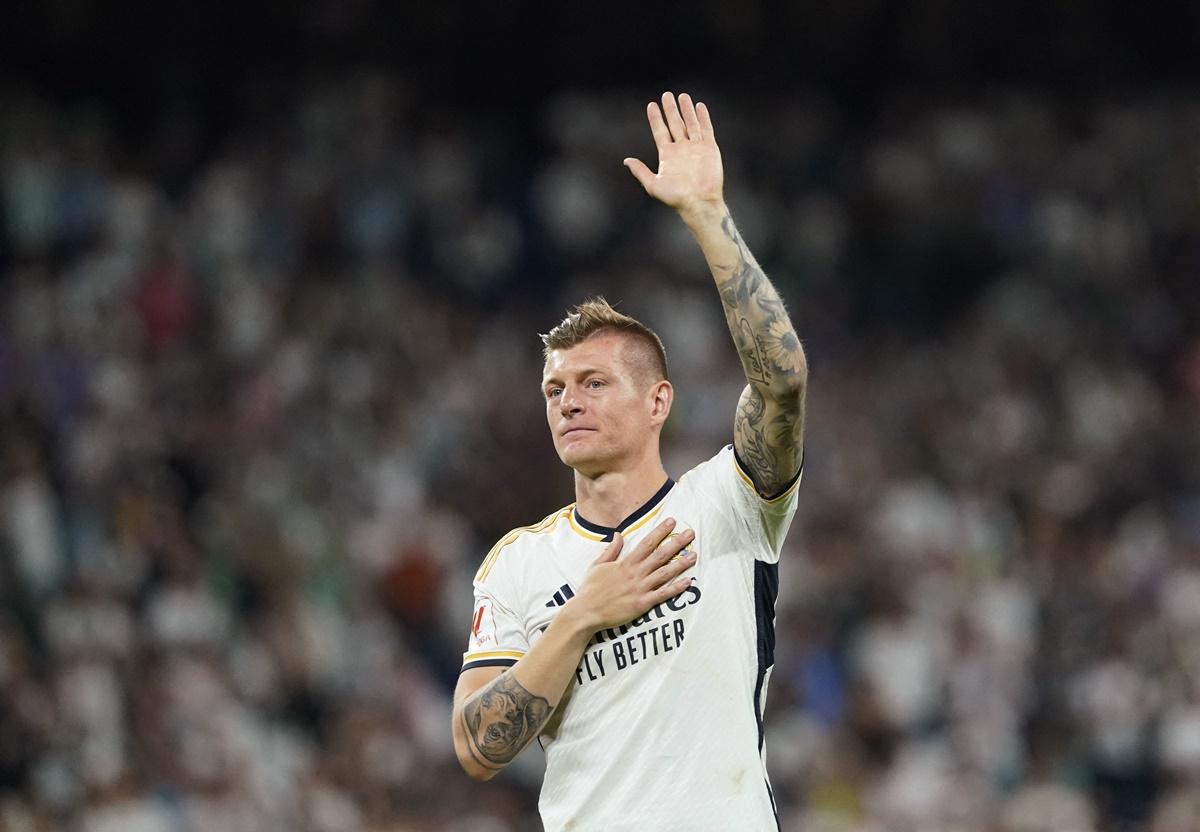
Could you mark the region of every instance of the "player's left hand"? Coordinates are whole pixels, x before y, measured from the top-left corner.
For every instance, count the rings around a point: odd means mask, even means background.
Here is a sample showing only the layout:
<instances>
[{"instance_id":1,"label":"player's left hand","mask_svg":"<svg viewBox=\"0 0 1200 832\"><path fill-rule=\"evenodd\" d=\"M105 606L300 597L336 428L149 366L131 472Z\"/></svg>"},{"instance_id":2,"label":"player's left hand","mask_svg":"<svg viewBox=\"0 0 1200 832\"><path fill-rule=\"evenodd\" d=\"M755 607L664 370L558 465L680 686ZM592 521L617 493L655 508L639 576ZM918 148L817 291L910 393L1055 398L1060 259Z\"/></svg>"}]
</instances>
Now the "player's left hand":
<instances>
[{"instance_id":1,"label":"player's left hand","mask_svg":"<svg viewBox=\"0 0 1200 832\"><path fill-rule=\"evenodd\" d=\"M723 167L707 106L703 103L694 104L688 93L679 94L678 103L670 91L662 95L662 110L656 102L648 103L647 116L659 156L658 171L653 173L641 160L630 157L624 159L624 163L643 186L648 194L681 212L707 205L719 205L723 199Z\"/></svg>"}]
</instances>

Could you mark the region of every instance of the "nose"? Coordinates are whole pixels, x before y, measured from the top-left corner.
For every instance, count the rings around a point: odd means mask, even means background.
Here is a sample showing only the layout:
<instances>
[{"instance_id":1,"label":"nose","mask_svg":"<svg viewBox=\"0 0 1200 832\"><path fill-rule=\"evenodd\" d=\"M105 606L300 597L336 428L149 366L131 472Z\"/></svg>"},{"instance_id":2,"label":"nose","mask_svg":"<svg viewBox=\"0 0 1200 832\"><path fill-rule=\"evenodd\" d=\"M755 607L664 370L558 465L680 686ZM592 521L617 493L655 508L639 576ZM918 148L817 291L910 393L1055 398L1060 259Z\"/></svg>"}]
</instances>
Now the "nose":
<instances>
[{"instance_id":1,"label":"nose","mask_svg":"<svg viewBox=\"0 0 1200 832\"><path fill-rule=\"evenodd\" d=\"M581 403L571 388L567 387L563 391L560 397L559 405L561 414L565 417L582 412L583 408Z\"/></svg>"}]
</instances>

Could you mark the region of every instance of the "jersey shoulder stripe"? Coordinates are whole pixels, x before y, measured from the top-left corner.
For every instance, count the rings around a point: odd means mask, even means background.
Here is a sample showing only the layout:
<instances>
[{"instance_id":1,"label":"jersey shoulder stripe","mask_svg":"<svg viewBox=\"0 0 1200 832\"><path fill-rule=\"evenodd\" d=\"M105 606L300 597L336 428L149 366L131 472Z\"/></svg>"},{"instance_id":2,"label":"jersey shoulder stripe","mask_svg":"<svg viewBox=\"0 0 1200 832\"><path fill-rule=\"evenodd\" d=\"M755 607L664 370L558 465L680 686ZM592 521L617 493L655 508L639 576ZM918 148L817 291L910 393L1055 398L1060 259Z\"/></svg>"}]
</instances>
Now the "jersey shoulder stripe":
<instances>
[{"instance_id":1,"label":"jersey shoulder stripe","mask_svg":"<svg viewBox=\"0 0 1200 832\"><path fill-rule=\"evenodd\" d=\"M485 580L504 549L525 534L539 534L548 531L560 518L569 514L572 509L573 505L556 511L534 524L513 529L501 538L492 548L484 558L474 580L479 583Z\"/></svg>"}]
</instances>

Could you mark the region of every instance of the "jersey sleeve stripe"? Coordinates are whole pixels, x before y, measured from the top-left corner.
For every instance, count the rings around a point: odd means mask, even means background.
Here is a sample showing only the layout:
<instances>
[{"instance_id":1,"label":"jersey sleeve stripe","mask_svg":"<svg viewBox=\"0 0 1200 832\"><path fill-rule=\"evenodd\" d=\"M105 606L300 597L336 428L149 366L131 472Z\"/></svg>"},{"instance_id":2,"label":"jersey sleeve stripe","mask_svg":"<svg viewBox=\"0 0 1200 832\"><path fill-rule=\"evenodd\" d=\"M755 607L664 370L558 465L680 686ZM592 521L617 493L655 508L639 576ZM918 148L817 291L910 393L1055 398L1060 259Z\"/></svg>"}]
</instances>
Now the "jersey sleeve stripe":
<instances>
[{"instance_id":1,"label":"jersey sleeve stripe","mask_svg":"<svg viewBox=\"0 0 1200 832\"><path fill-rule=\"evenodd\" d=\"M464 663L461 668L460 672L471 669L486 667L509 667L513 666L517 663L517 659L505 659L499 658L497 659L486 659L472 660Z\"/></svg>"},{"instance_id":2,"label":"jersey sleeve stripe","mask_svg":"<svg viewBox=\"0 0 1200 832\"><path fill-rule=\"evenodd\" d=\"M524 656L524 652L517 650L496 650L492 651L487 651L467 652L463 654L464 662L480 659L493 659L500 658L517 660Z\"/></svg>"},{"instance_id":3,"label":"jersey sleeve stripe","mask_svg":"<svg viewBox=\"0 0 1200 832\"><path fill-rule=\"evenodd\" d=\"M804 467L804 460L802 456L798 471L779 494L769 497L764 497L760 494L756 485L740 459L735 449L733 455L733 464L742 481L763 501L769 503L775 503L789 496L799 485L801 481Z\"/></svg>"}]
</instances>

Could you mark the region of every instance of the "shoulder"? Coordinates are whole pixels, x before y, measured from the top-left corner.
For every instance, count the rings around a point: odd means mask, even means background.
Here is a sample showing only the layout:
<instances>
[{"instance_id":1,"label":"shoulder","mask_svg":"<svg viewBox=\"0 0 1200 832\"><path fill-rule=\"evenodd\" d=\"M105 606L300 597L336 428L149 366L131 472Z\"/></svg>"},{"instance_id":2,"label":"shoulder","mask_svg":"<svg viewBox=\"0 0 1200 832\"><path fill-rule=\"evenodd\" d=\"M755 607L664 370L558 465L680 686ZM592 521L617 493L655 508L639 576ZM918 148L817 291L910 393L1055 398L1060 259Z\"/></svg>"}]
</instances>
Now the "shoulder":
<instances>
[{"instance_id":1,"label":"shoulder","mask_svg":"<svg viewBox=\"0 0 1200 832\"><path fill-rule=\"evenodd\" d=\"M738 461L732 444L727 444L711 457L693 467L680 478L680 482L695 490L701 490L738 484L739 480L749 483L750 481Z\"/></svg>"},{"instance_id":2,"label":"shoulder","mask_svg":"<svg viewBox=\"0 0 1200 832\"><path fill-rule=\"evenodd\" d=\"M733 444L727 444L709 459L697 465L680 478L680 482L688 484L696 493L708 495L726 502L730 500L755 507L768 507L787 503L789 497L795 493L801 479L803 467L779 494L768 497L761 495L755 485L748 468L739 458Z\"/></svg>"},{"instance_id":3,"label":"shoulder","mask_svg":"<svg viewBox=\"0 0 1200 832\"><path fill-rule=\"evenodd\" d=\"M485 581L505 552L514 548L518 548L551 531L559 521L568 518L574 504L556 510L536 523L512 529L500 538L492 547L484 558L475 576L476 583Z\"/></svg>"}]
</instances>

